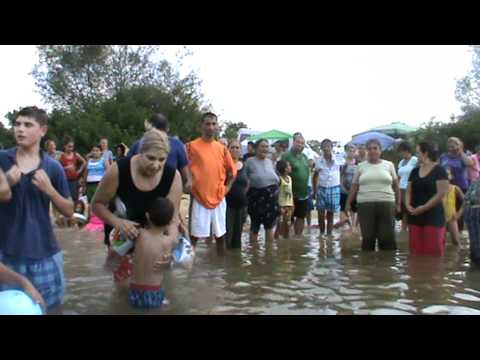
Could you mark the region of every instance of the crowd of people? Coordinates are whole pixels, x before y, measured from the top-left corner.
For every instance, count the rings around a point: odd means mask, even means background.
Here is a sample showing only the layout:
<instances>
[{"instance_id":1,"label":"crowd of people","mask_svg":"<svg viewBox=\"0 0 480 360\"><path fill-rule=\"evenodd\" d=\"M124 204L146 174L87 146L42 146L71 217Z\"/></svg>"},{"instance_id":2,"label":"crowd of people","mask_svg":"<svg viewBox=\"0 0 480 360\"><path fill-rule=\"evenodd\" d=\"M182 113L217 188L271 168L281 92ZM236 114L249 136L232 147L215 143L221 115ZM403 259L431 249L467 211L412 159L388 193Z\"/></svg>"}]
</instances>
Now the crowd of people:
<instances>
[{"instance_id":1,"label":"crowd of people","mask_svg":"<svg viewBox=\"0 0 480 360\"><path fill-rule=\"evenodd\" d=\"M242 232L249 222L249 241L257 244L262 226L265 233L264 241L271 242L277 239L304 235L306 225L311 228L312 211L317 208L319 235L329 238L335 228L349 227L354 231L360 230L362 251L395 250L397 246L396 220L401 221L403 231L408 231L409 248L412 255L443 256L447 230L455 246L461 246L461 234L465 223L469 236L471 262L480 265L480 151L467 155L459 138L448 138L447 153L439 156L436 146L427 142L418 143L415 149L407 142L400 143L397 149L401 159L397 166L382 157L382 147L378 140L372 139L361 145L346 144L343 160L334 154L332 140L324 139L321 143L321 155L312 158L305 154L305 139L301 133L294 133L291 149L282 141L275 142L273 151L267 138L248 143L248 153L243 154L238 139L216 139L219 124L216 114L206 113L201 117L201 136L185 144L169 133L169 121L164 114L156 114L144 122L145 132L129 149L125 143L118 144L112 154L106 138L100 139L84 157L76 151L74 139L65 137L62 151L57 151L55 141L47 140L42 151L40 144L47 136L48 117L44 110L29 106L18 113L14 125L16 147L0 151L0 219L2 237L0 241L0 289L21 288L51 313L61 307L64 295L63 253L58 244L51 219L63 219L63 225L97 229L96 224L104 231L104 240L108 253L106 263L116 283L127 283L128 301L132 307L148 309L161 307L165 296L162 286L164 272L171 268L174 255L190 247L193 255L199 241L214 241L219 252L242 248ZM184 196L190 196L188 216L180 212L181 201ZM334 223L335 214L340 214L338 222Z\"/></svg>"}]
</instances>

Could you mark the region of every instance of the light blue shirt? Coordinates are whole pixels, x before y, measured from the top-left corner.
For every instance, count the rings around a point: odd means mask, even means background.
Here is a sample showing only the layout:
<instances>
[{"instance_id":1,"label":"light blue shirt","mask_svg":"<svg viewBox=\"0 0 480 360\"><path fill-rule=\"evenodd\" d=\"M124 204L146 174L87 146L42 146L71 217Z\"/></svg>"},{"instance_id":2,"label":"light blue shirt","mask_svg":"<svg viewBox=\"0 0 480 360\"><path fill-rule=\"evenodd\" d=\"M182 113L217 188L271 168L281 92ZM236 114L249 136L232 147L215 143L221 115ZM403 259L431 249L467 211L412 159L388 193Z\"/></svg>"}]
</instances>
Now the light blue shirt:
<instances>
[{"instance_id":1,"label":"light blue shirt","mask_svg":"<svg viewBox=\"0 0 480 360\"><path fill-rule=\"evenodd\" d=\"M407 189L408 184L408 180L411 172L417 165L418 161L417 157L414 156L413 155L407 163L404 158L399 162L398 167L398 174L400 179L399 184L400 189L405 190Z\"/></svg>"}]
</instances>

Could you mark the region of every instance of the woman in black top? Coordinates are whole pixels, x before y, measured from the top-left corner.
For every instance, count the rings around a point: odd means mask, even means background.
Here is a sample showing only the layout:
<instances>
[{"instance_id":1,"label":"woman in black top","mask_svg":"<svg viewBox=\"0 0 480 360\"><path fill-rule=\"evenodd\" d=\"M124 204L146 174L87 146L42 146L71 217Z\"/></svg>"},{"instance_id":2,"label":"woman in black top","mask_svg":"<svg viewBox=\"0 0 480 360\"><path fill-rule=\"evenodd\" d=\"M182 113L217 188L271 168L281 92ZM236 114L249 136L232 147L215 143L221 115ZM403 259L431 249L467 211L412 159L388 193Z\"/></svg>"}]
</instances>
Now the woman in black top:
<instances>
[{"instance_id":1,"label":"woman in black top","mask_svg":"<svg viewBox=\"0 0 480 360\"><path fill-rule=\"evenodd\" d=\"M243 163L239 160L241 155L241 150L240 143L236 140L232 140L229 145L229 150L234 161L237 167L237 176L229 192L226 197L227 207L226 216L227 238L226 242L227 248L241 248L241 237L243 228L246 218L247 196L246 195L248 188L248 180Z\"/></svg>"},{"instance_id":2,"label":"woman in black top","mask_svg":"<svg viewBox=\"0 0 480 360\"><path fill-rule=\"evenodd\" d=\"M447 194L449 184L447 174L444 168L437 164L437 155L432 145L423 141L417 147L417 153L420 165L411 172L409 178L406 196L406 208L409 214L408 218L409 230L409 242L410 252L415 255L425 255L442 256L444 252L445 220L442 198Z\"/></svg>"},{"instance_id":3,"label":"woman in black top","mask_svg":"<svg viewBox=\"0 0 480 360\"><path fill-rule=\"evenodd\" d=\"M179 210L182 192L182 180L178 171L165 165L169 150L169 142L167 136L162 132L153 129L145 134L139 154L132 157L125 158L115 163L110 167L100 183L92 200L94 212L104 223L116 229L131 239L136 239L139 234L139 227L145 226L147 221L145 214L150 208L154 200L159 197L168 197L175 206L175 219L179 218ZM113 214L109 205L117 195L126 207L127 218L123 219ZM173 222L171 226L178 226L178 222Z\"/></svg>"}]
</instances>

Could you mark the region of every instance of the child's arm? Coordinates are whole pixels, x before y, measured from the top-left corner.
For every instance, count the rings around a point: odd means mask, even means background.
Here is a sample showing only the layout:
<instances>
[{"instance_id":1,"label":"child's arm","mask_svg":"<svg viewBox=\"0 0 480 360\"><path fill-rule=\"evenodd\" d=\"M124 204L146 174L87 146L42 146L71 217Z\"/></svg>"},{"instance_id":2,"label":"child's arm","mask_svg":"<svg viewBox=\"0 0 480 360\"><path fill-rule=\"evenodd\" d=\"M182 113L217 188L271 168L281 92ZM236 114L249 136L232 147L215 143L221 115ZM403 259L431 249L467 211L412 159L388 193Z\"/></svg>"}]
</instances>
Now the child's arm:
<instances>
[{"instance_id":1,"label":"child's arm","mask_svg":"<svg viewBox=\"0 0 480 360\"><path fill-rule=\"evenodd\" d=\"M464 195L461 189L457 186L455 186L455 188L456 196L458 196L463 202L464 196Z\"/></svg>"},{"instance_id":2,"label":"child's arm","mask_svg":"<svg viewBox=\"0 0 480 360\"><path fill-rule=\"evenodd\" d=\"M6 202L10 200L11 198L11 190L5 174L1 168L0 170L0 202Z\"/></svg>"},{"instance_id":3,"label":"child's arm","mask_svg":"<svg viewBox=\"0 0 480 360\"><path fill-rule=\"evenodd\" d=\"M87 161L78 153L76 153L76 155L80 162L80 166L78 170L77 171L77 176L80 178L82 176L85 169L87 165Z\"/></svg>"},{"instance_id":4,"label":"child's arm","mask_svg":"<svg viewBox=\"0 0 480 360\"><path fill-rule=\"evenodd\" d=\"M45 314L46 307L45 303L41 295L35 288L31 282L25 277L11 270L2 264L0 262L0 283L10 283L17 284L27 293L32 297L34 301L41 305Z\"/></svg>"},{"instance_id":5,"label":"child's arm","mask_svg":"<svg viewBox=\"0 0 480 360\"><path fill-rule=\"evenodd\" d=\"M457 186L455 186L456 197L460 198L462 201L462 205L460 209L458 211L455 216L455 220L459 220L463 214L465 206L464 197L464 195L461 189Z\"/></svg>"}]
</instances>

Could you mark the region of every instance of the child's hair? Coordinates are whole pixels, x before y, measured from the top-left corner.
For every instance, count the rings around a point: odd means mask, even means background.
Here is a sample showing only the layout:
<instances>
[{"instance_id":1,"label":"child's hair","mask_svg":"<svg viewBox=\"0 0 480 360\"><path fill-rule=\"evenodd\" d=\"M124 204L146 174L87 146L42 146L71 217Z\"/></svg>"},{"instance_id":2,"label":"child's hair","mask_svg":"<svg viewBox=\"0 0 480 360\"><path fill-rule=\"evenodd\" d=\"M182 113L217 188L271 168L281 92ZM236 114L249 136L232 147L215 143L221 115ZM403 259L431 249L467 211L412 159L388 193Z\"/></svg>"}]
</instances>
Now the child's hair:
<instances>
[{"instance_id":1,"label":"child's hair","mask_svg":"<svg viewBox=\"0 0 480 360\"><path fill-rule=\"evenodd\" d=\"M81 213L83 214L85 211L85 205L83 201L78 200L78 201L75 202L75 209L74 207L75 213L77 208L79 205L81 208Z\"/></svg>"},{"instance_id":2,"label":"child's hair","mask_svg":"<svg viewBox=\"0 0 480 360\"><path fill-rule=\"evenodd\" d=\"M322 148L326 145L328 144L332 146L333 146L333 142L329 139L327 138L323 140L322 139L321 146Z\"/></svg>"},{"instance_id":3,"label":"child's hair","mask_svg":"<svg viewBox=\"0 0 480 360\"><path fill-rule=\"evenodd\" d=\"M286 174L286 170L288 166L288 162L284 160L279 160L276 164L276 168L277 172L281 175L285 175Z\"/></svg>"},{"instance_id":4,"label":"child's hair","mask_svg":"<svg viewBox=\"0 0 480 360\"><path fill-rule=\"evenodd\" d=\"M92 150L96 148L100 150L101 153L102 151L102 149L100 145L99 144L95 144L97 145L92 146Z\"/></svg>"},{"instance_id":5,"label":"child's hair","mask_svg":"<svg viewBox=\"0 0 480 360\"><path fill-rule=\"evenodd\" d=\"M159 227L164 226L170 223L175 213L175 209L172 202L168 198L158 197L153 203L148 212L149 217L152 224Z\"/></svg>"}]
</instances>

